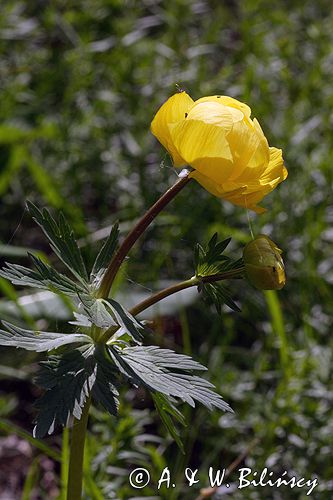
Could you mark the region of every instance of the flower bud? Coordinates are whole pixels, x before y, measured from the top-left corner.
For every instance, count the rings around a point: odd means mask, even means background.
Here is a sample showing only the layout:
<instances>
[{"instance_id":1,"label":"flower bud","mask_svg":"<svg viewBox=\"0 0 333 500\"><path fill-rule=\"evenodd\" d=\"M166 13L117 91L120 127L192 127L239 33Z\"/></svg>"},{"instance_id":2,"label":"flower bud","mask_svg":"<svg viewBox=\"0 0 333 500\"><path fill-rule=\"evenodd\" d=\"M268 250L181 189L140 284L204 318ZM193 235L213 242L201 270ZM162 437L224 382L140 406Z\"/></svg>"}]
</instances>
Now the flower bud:
<instances>
[{"instance_id":1,"label":"flower bud","mask_svg":"<svg viewBox=\"0 0 333 500\"><path fill-rule=\"evenodd\" d=\"M245 246L243 252L243 258L246 276L250 283L259 289L268 290L281 289L285 284L286 280L283 260L281 256L282 251L277 246L271 239L264 235L260 235Z\"/></svg>"}]
</instances>

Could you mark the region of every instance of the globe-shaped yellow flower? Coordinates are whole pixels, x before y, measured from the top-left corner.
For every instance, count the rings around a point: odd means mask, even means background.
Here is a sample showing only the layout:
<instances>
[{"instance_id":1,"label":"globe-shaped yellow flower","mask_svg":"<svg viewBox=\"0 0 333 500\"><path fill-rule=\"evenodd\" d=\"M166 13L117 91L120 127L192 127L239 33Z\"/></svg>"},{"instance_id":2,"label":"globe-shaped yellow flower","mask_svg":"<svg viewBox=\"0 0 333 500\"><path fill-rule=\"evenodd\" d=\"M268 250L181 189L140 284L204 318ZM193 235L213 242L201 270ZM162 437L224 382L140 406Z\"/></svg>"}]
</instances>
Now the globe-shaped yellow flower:
<instances>
[{"instance_id":1,"label":"globe-shaped yellow flower","mask_svg":"<svg viewBox=\"0 0 333 500\"><path fill-rule=\"evenodd\" d=\"M266 211L258 203L281 182L286 179L288 173L284 165L281 150L270 146L257 120L251 118L251 110L247 105L227 96L209 96L193 101L186 92L180 92L169 98L156 113L151 125L151 131L169 152L176 167L189 165L194 169L190 175L198 181L203 187L216 196L221 197L236 205L249 208L259 213Z\"/></svg>"}]
</instances>

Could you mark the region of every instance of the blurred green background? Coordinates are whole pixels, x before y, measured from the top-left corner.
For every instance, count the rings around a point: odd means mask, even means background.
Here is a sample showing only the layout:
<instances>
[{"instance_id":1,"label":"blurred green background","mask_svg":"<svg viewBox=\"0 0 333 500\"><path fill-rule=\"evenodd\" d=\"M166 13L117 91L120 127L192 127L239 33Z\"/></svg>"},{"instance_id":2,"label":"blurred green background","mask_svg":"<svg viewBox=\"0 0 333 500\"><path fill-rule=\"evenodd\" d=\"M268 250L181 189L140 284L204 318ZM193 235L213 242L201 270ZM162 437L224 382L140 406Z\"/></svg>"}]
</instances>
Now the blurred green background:
<instances>
[{"instance_id":1,"label":"blurred green background","mask_svg":"<svg viewBox=\"0 0 333 500\"><path fill-rule=\"evenodd\" d=\"M232 488L219 491L223 496L238 499L304 499L308 488L249 488L236 491L239 465L260 471L267 466L277 477L287 470L290 477L318 478L319 484L310 498L332 499L333 492L332 436L333 432L332 331L333 241L333 83L333 14L331 1L269 0L127 0L37 1L2 0L0 7L0 112L0 260L27 264L26 249L31 248L54 260L42 235L24 210L27 197L38 205L63 210L75 228L88 263L92 260L110 225L118 218L123 232L177 179L170 158L148 130L153 116L160 104L176 91L176 83L194 98L218 93L229 95L250 104L271 145L282 148L290 177L263 201L269 212L260 216L249 214L254 233L270 235L284 251L288 281L281 293L264 294L239 281L229 285L243 312L235 313L226 308L221 318L198 298L185 308L178 302L156 319L156 336L149 341L188 353L209 367L208 377L233 408L236 414L209 413L205 407L183 408L190 424L182 433L187 454L183 457L163 428L147 395L125 387L118 422L95 408L90 421L91 436L87 446L86 499L208 499L214 492L200 493L200 488L208 487L207 467L226 468L236 459L244 458L228 478ZM251 238L247 212L215 198L193 182L173 201L131 254L118 287L127 298L159 287L162 280L177 280L193 275L192 261L194 242L205 243L216 230L221 239L233 236L228 255L240 256L242 245ZM0 355L0 500L60 498L59 466L49 449L41 450L28 441L35 412L32 405L39 392L32 382L39 359L25 352L2 348ZM47 293L32 298L30 290L16 290L1 279L0 317L48 329L65 328L69 312L65 304L53 301ZM129 486L128 472L139 465L151 472L151 484L140 491ZM157 490L157 481L164 466L169 466L176 488ZM198 468L200 483L188 488L183 475L184 467ZM60 431L45 442L49 447L60 450ZM21 428L7 426L9 420Z\"/></svg>"}]
</instances>

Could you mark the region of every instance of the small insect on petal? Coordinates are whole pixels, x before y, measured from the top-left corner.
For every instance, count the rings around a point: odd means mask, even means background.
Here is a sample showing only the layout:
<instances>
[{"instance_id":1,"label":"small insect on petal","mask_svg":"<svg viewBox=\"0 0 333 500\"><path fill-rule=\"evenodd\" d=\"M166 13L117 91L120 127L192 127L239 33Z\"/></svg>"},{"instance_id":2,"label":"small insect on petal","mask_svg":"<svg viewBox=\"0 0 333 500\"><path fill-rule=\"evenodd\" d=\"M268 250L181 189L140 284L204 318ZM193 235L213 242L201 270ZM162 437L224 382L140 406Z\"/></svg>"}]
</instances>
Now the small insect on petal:
<instances>
[{"instance_id":1,"label":"small insect on petal","mask_svg":"<svg viewBox=\"0 0 333 500\"><path fill-rule=\"evenodd\" d=\"M282 289L286 282L286 279L283 260L281 256L282 252L271 239L264 235L260 235L244 247L243 253L243 257L245 269L245 273L248 281L258 289L267 290Z\"/></svg>"}]
</instances>

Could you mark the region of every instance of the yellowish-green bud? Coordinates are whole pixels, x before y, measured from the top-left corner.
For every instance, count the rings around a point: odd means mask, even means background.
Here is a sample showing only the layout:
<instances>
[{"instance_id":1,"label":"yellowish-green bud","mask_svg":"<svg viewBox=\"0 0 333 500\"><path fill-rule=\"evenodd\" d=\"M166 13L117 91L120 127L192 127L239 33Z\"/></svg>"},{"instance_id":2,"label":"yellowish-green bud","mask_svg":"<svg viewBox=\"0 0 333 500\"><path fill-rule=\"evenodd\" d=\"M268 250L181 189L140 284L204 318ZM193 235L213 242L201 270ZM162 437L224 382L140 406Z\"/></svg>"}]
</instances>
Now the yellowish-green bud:
<instances>
[{"instance_id":1,"label":"yellowish-green bud","mask_svg":"<svg viewBox=\"0 0 333 500\"><path fill-rule=\"evenodd\" d=\"M264 235L260 235L245 246L243 252L243 257L246 276L250 283L259 289L268 290L281 289L285 285L286 279L283 260L281 256L282 252L271 239Z\"/></svg>"}]
</instances>

